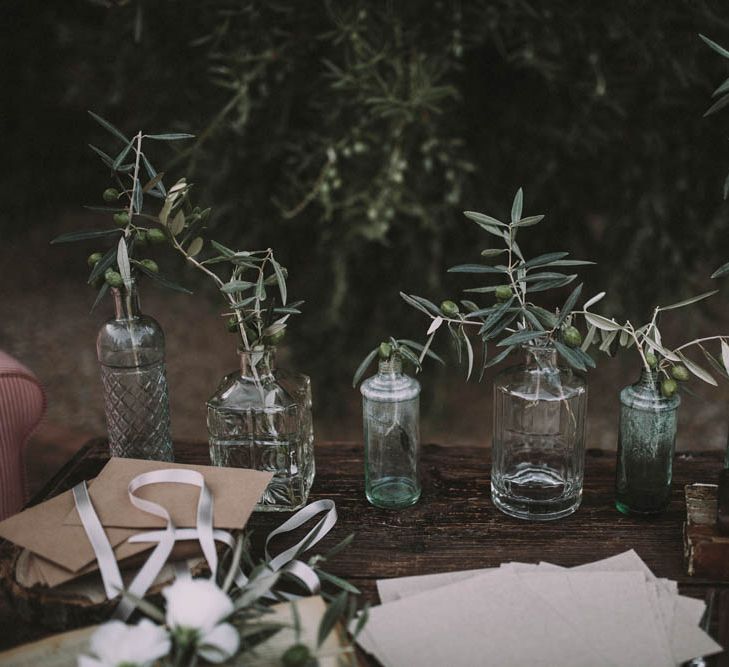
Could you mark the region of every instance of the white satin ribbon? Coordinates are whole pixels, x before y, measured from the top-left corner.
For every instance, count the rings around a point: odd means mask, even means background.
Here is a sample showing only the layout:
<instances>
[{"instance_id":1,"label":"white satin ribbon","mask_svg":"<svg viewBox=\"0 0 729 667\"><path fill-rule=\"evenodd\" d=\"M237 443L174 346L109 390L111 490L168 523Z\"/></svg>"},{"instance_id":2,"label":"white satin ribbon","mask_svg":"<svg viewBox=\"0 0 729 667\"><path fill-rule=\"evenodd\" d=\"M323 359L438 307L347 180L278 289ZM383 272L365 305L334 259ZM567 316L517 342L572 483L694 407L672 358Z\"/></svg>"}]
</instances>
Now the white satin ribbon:
<instances>
[{"instance_id":1,"label":"white satin ribbon","mask_svg":"<svg viewBox=\"0 0 729 667\"><path fill-rule=\"evenodd\" d=\"M213 580L218 566L218 557L214 542L221 542L230 548L234 548L235 540L229 532L213 528L213 498L202 474L194 470L162 469L144 473L132 479L128 487L130 502L138 509L163 519L166 523L165 529L142 532L129 538L130 543L158 543L127 589L135 598L142 598L166 564L176 541L198 540ZM269 534L264 545L268 572L281 572L297 578L310 594L317 594L322 586L318 576L311 566L299 560L299 556L321 540L336 525L337 515L334 500L324 499L314 502L303 508ZM107 599L117 597L124 588L118 565L111 546L91 502L85 481L73 488L74 500L83 525L96 556ZM169 513L163 506L135 495L140 488L156 483L179 483L197 486L200 490L195 528L176 528ZM272 558L269 552L269 544L274 537L296 530L322 512L326 513L299 542ZM114 614L115 619L126 620L136 607L132 598L123 597ZM250 581L239 567L234 579L237 585L242 588ZM191 576L185 565L175 564L175 577ZM286 593L277 593L281 597L292 599L300 596Z\"/></svg>"}]
</instances>

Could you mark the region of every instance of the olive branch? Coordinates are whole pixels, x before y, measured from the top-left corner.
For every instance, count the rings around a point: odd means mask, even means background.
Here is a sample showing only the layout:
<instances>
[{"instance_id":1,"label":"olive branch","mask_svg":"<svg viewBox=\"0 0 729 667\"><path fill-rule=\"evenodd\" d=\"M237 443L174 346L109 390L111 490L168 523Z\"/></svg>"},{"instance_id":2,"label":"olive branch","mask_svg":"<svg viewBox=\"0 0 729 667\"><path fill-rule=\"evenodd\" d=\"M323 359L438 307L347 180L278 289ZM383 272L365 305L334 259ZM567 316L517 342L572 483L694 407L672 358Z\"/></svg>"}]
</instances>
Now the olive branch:
<instances>
[{"instance_id":1,"label":"olive branch","mask_svg":"<svg viewBox=\"0 0 729 667\"><path fill-rule=\"evenodd\" d=\"M290 315L301 314L299 308L304 301L288 303L287 270L276 260L273 249L246 251L233 250L214 240L209 239L209 247L215 252L205 259L198 258L206 246L206 241L196 233L203 231L194 222L190 223L186 214L186 209L196 215L188 199L192 185L182 179L170 189L159 215L159 222L166 230L170 244L189 264L209 277L216 284L228 307L223 316L228 317L228 329L239 334L242 347L245 351L254 353L254 360L258 360L255 353L262 353L263 346L277 344L284 336ZM210 266L227 264L230 272L227 278L221 278ZM274 298L268 299L267 286L277 285L280 304Z\"/></svg>"},{"instance_id":2,"label":"olive branch","mask_svg":"<svg viewBox=\"0 0 729 667\"><path fill-rule=\"evenodd\" d=\"M589 343L599 329L601 338L599 349L609 353L617 341L618 346L626 349L635 346L641 358L643 366L648 372L656 372L661 379L661 391L666 398L672 395L678 390L677 382L687 382L692 375L715 387L717 382L710 372L688 357L686 353L690 348L698 348L716 373L722 377L729 379L729 335L716 335L694 339L675 347L666 345L659 329L659 321L661 313L682 308L704 300L716 294L717 289L665 306L654 307L652 318L648 323L636 328L629 320L621 324L610 318L590 312L586 309L581 313L591 326L584 343ZM720 359L707 349L707 343L718 342L720 347Z\"/></svg>"},{"instance_id":3,"label":"olive branch","mask_svg":"<svg viewBox=\"0 0 729 667\"><path fill-rule=\"evenodd\" d=\"M429 349L438 330L445 324L456 346L460 363L464 347L467 359L467 380L471 376L474 364L474 349L466 328L479 327L475 335L481 339L483 350L480 380L486 369L504 360L513 350L522 345L554 346L558 353L571 367L582 371L595 367L595 361L580 345L583 337L572 321L581 312L574 310L581 295L582 283L574 288L560 309L552 312L532 302L532 294L563 287L573 282L578 274L566 274L558 269L594 264L588 261L569 259L567 252L549 252L527 260L516 239L520 230L535 226L543 220L543 215L523 216L523 191L520 187L513 199L509 224L480 212L466 211L464 215L504 245L482 250L483 262L457 265L449 269L449 273L477 274L497 278L498 284L467 288L465 292L473 294L494 294L497 303L483 307L470 300L461 300L465 312L452 300L443 301L439 307L425 298L401 292L401 296L408 304L424 313L431 319L425 349ZM495 348L504 348L492 357L488 358L488 346L498 339ZM587 302L592 305L605 295L601 292ZM504 263L494 265L489 263L503 257Z\"/></svg>"},{"instance_id":4,"label":"olive branch","mask_svg":"<svg viewBox=\"0 0 729 667\"><path fill-rule=\"evenodd\" d=\"M145 211L145 200L151 198L164 199L167 193L162 181L164 174L155 169L143 149L144 140L169 142L193 138L192 134L178 133L147 134L140 131L130 138L108 121L90 111L90 116L122 146L113 157L95 145L89 144L90 148L110 171L114 186L105 189L102 196L107 206L86 205L86 209L110 214L113 227L105 229L75 231L63 234L52 240L52 244L92 240L115 240L116 244L104 253L95 250L87 259L91 271L87 280L88 284L98 287L98 293L92 309L98 304L110 287L126 287L128 292L138 272L146 275L163 286L174 290L190 293L187 289L172 282L161 275L157 263L151 259L137 259L138 252L150 243L157 244L165 242L165 235L158 227L158 218ZM146 180L143 185L142 176L144 171Z\"/></svg>"},{"instance_id":5,"label":"olive branch","mask_svg":"<svg viewBox=\"0 0 729 667\"><path fill-rule=\"evenodd\" d=\"M406 360L412 364L418 374L422 369L422 361L426 355L442 364L445 363L441 357L427 347L408 339L396 339L390 336L387 341L382 342L367 354L356 370L353 377L352 386L356 387L369 367L376 358L385 361L395 358L402 360Z\"/></svg>"}]
</instances>

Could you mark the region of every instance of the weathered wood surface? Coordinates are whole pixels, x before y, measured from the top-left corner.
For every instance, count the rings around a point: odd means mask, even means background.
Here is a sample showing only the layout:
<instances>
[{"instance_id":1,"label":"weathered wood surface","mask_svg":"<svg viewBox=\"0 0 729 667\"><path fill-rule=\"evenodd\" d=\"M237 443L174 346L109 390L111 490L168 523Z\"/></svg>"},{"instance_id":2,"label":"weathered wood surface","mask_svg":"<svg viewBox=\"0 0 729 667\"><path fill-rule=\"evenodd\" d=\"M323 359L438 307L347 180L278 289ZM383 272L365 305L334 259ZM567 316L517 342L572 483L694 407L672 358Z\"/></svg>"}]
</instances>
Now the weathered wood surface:
<instances>
[{"instance_id":1,"label":"weathered wood surface","mask_svg":"<svg viewBox=\"0 0 729 667\"><path fill-rule=\"evenodd\" d=\"M716 581L688 577L684 560L682 529L685 516L684 485L696 482L715 483L721 468L721 452L693 452L676 456L672 500L667 512L652 520L625 517L614 510L614 453L590 449L587 454L583 505L575 515L555 522L533 523L510 518L496 511L489 498L490 453L487 449L425 445L422 453L423 493L418 505L400 512L380 510L367 504L364 494L363 453L361 443L318 443L316 449L317 476L310 499L331 498L336 501L339 518L336 528L315 549L322 552L353 531L357 535L353 544L337 556L328 569L360 586L366 600L377 603L375 580L380 578L494 566L509 560L531 562L545 560L569 567L634 548L656 575L679 580L681 592L703 598L708 586L722 586ZM78 481L95 477L107 459L106 443L98 439L82 449L35 498L36 502L72 487ZM254 545L261 550L264 537L288 515L281 513L255 514L248 525L254 530ZM207 464L208 448L204 443L177 443L176 461ZM0 636L0 643L9 646L23 639Z\"/></svg>"}]
</instances>

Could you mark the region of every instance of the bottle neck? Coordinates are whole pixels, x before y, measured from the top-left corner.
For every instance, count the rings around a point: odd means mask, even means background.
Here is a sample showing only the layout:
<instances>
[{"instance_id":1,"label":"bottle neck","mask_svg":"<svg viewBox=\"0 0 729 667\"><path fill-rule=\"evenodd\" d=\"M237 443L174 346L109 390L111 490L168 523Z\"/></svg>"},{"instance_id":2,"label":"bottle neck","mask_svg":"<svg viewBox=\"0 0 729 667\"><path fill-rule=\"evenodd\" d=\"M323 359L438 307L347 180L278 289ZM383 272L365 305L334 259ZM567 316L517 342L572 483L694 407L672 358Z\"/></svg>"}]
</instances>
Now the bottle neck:
<instances>
[{"instance_id":1,"label":"bottle neck","mask_svg":"<svg viewBox=\"0 0 729 667\"><path fill-rule=\"evenodd\" d=\"M524 357L524 362L527 369L532 370L556 370L558 366L556 349L551 346L537 346L523 345Z\"/></svg>"},{"instance_id":2,"label":"bottle neck","mask_svg":"<svg viewBox=\"0 0 729 667\"><path fill-rule=\"evenodd\" d=\"M644 367L642 367L640 376L636 386L643 390L654 393L658 393L658 373L652 370L648 370Z\"/></svg>"},{"instance_id":3,"label":"bottle neck","mask_svg":"<svg viewBox=\"0 0 729 667\"><path fill-rule=\"evenodd\" d=\"M397 375L402 374L402 361L400 357L393 354L388 360L379 359L378 373L384 375Z\"/></svg>"},{"instance_id":4,"label":"bottle neck","mask_svg":"<svg viewBox=\"0 0 729 667\"><path fill-rule=\"evenodd\" d=\"M130 289L124 288L111 288L112 296L114 300L115 316L116 320L126 320L139 317L141 313L140 309L138 292L135 284L133 284Z\"/></svg>"},{"instance_id":5,"label":"bottle neck","mask_svg":"<svg viewBox=\"0 0 729 667\"><path fill-rule=\"evenodd\" d=\"M240 359L241 377L252 379L271 376L275 369L275 347L266 347L262 349L249 351L239 348L238 352Z\"/></svg>"}]
</instances>

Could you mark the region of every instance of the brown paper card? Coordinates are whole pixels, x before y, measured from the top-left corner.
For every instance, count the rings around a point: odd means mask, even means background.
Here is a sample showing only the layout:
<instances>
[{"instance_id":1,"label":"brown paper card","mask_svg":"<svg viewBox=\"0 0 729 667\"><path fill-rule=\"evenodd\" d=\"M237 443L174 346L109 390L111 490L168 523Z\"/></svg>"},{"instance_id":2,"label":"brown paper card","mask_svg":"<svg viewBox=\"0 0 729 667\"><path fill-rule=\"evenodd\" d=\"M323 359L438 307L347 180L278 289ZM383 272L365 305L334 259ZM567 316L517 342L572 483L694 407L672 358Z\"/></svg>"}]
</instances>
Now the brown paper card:
<instances>
[{"instance_id":1,"label":"brown paper card","mask_svg":"<svg viewBox=\"0 0 729 667\"><path fill-rule=\"evenodd\" d=\"M75 511L72 493L70 490L49 500L21 512L5 520L0 523L0 536L52 561L67 570L76 571L95 560L94 552L82 526L63 526L64 519L71 510ZM109 528L106 533L112 547L119 544L136 531Z\"/></svg>"},{"instance_id":2,"label":"brown paper card","mask_svg":"<svg viewBox=\"0 0 729 667\"><path fill-rule=\"evenodd\" d=\"M99 570L95 560L76 572L72 572L34 554L30 554L29 560L24 573L25 580L18 582L25 586L32 586L37 584L55 587ZM154 543L134 543L124 542L113 549L115 557L123 574L127 571L135 573L146 561L155 545ZM203 556L198 542L190 540L177 542L170 555L168 561L186 560ZM139 531L129 531L130 535Z\"/></svg>"},{"instance_id":3,"label":"brown paper card","mask_svg":"<svg viewBox=\"0 0 729 667\"><path fill-rule=\"evenodd\" d=\"M171 469L191 469L202 473L214 499L214 527L222 529L242 529L272 477L272 473L240 468L232 468L170 463L112 457L99 474L89 492L94 507L104 527L133 528L156 528L165 526L165 520L137 509L131 504L128 494L128 484L137 475L154 470ZM176 527L195 527L197 506L200 491L198 487L185 484L159 483L140 489L136 496L158 503L168 510ZM66 516L64 523L68 525L80 525L80 519L74 507Z\"/></svg>"}]
</instances>

